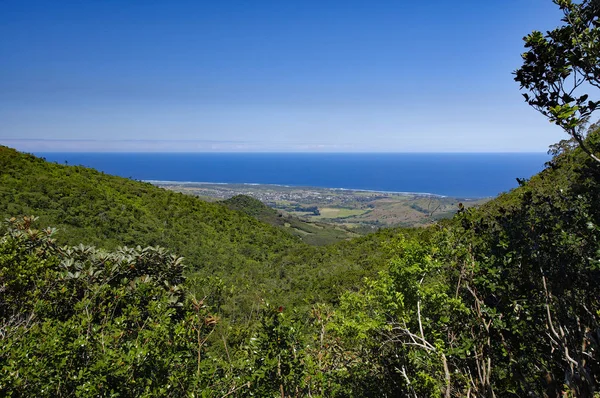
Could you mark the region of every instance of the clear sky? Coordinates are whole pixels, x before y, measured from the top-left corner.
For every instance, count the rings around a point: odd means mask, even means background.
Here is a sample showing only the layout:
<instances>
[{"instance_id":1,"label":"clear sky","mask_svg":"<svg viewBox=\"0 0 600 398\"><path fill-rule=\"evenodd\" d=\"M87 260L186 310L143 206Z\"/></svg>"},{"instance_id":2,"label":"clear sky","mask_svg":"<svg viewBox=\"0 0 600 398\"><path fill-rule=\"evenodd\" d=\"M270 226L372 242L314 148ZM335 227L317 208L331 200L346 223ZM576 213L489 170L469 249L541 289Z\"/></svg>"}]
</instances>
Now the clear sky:
<instances>
[{"instance_id":1,"label":"clear sky","mask_svg":"<svg viewBox=\"0 0 600 398\"><path fill-rule=\"evenodd\" d=\"M53 1L1 0L0 11L0 143L28 151L187 151L502 152L542 152L566 135L525 103L510 73L520 66L523 36L535 29L544 31L560 24L560 10L549 0L375 1L297 0L209 1L58 0Z\"/></svg>"}]
</instances>

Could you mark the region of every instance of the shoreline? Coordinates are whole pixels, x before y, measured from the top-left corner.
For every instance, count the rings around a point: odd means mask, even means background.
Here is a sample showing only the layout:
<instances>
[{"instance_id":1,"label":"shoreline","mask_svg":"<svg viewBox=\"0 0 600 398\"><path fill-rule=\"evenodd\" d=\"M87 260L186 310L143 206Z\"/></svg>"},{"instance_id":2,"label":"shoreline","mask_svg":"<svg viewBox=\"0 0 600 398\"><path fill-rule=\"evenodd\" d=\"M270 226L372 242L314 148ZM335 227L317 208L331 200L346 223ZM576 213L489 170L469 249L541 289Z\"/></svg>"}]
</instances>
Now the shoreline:
<instances>
[{"instance_id":1,"label":"shoreline","mask_svg":"<svg viewBox=\"0 0 600 398\"><path fill-rule=\"evenodd\" d=\"M212 182L182 181L160 180L141 180L144 182L159 186L162 185L208 185L231 186L254 186L277 187L295 189L308 189L340 191L351 192L364 192L371 193L392 194L402 196L417 196L443 198L454 198L468 200L479 200L489 198L487 197L473 197L451 196L432 193L422 192L390 191L351 188L331 187L301 186L278 184L256 183L234 183Z\"/></svg>"}]
</instances>

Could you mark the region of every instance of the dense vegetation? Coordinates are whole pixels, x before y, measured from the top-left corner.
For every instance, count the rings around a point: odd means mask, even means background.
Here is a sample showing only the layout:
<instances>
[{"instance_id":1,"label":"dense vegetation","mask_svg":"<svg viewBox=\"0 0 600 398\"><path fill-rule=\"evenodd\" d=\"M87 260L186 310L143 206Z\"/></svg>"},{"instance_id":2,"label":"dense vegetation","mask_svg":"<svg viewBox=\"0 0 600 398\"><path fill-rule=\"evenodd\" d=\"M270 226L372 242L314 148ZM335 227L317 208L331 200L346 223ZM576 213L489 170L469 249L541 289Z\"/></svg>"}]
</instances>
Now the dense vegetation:
<instances>
[{"instance_id":1,"label":"dense vegetation","mask_svg":"<svg viewBox=\"0 0 600 398\"><path fill-rule=\"evenodd\" d=\"M82 168L56 165L2 147L1 213L19 216L8 221L0 242L0 340L0 390L3 395L154 396L227 396L559 396L563 394L594 396L600 386L600 208L600 168L587 154L567 143L555 148L555 157L545 171L478 209L461 210L455 218L422 230L389 230L325 247L310 247L292 236L220 205ZM594 150L600 149L600 133L589 134L586 145ZM157 243L189 258L185 260L156 247ZM118 245L135 245L136 239L146 247L128 248ZM39 220L21 216L28 213L39 214ZM61 230L36 228L57 224Z\"/></svg>"},{"instance_id":2,"label":"dense vegetation","mask_svg":"<svg viewBox=\"0 0 600 398\"><path fill-rule=\"evenodd\" d=\"M292 234L298 237L308 244L317 245L325 245L361 235L342 227L326 223L312 222L308 222L290 214L284 215L280 212L266 205L259 200L246 195L237 195L221 202L231 209L239 211L254 217L263 222L275 226L282 227ZM318 213L318 208L314 206L304 210Z\"/></svg>"},{"instance_id":3,"label":"dense vegetation","mask_svg":"<svg viewBox=\"0 0 600 398\"><path fill-rule=\"evenodd\" d=\"M357 285L364 276L373 276L384 267L389 254L387 241L394 238L393 231L383 231L368 238L321 248L311 247L282 228L277 228L258 221L255 217L272 211L244 198L222 204L205 202L193 197L158 188L150 184L107 175L84 167L53 164L5 147L0 147L0 218L34 214L39 220L37 224L57 228L56 240L59 244L94 245L111 251L120 246L162 246L184 257L194 294L212 297L210 301L231 319L248 318L264 300L287 306L305 306L309 303L335 301L340 293ZM228 208L236 208L244 211L233 211Z\"/></svg>"},{"instance_id":4,"label":"dense vegetation","mask_svg":"<svg viewBox=\"0 0 600 398\"><path fill-rule=\"evenodd\" d=\"M580 150L563 149L545 171L509 194L505 194L478 209L461 213L439 230L430 242L409 241L401 245L404 253L392 262L390 269L360 292L345 295L341 308L351 303L347 316L357 320L368 318L371 323L357 322L350 336L365 333L365 339L353 346L368 346L376 353L369 359L381 367L372 377L381 377L380 385L389 384L377 394L385 395L389 391L401 391L404 395L487 396L559 396L563 395L592 396L597 393L600 382L600 323L599 213L597 204L600 197L600 170L594 161ZM586 142L589 148L598 149L599 139L597 130Z\"/></svg>"},{"instance_id":5,"label":"dense vegetation","mask_svg":"<svg viewBox=\"0 0 600 398\"><path fill-rule=\"evenodd\" d=\"M461 207L454 218L421 230L389 230L323 247L309 246L292 234L256 219L274 216L244 196L220 205L81 167L58 165L0 146L0 216L7 219L0 231L0 396L243 397L427 397L600 397L600 128L593 125L586 135L583 126L599 104L577 88L599 88L600 3L596 0L554 0L565 13L565 25L545 34L536 31L527 37L523 68L516 72L527 102L564 129L572 138L553 147L554 158L543 172L477 209Z\"/></svg>"}]
</instances>

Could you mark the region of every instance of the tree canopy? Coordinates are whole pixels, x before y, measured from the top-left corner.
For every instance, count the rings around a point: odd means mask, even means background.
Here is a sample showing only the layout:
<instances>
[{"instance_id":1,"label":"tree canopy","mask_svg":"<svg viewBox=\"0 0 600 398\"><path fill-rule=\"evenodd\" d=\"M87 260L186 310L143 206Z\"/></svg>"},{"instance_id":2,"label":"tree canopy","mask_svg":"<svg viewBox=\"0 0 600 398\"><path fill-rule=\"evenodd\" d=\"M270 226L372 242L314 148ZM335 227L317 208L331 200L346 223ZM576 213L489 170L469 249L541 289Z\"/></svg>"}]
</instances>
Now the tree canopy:
<instances>
[{"instance_id":1,"label":"tree canopy","mask_svg":"<svg viewBox=\"0 0 600 398\"><path fill-rule=\"evenodd\" d=\"M522 94L527 103L565 130L589 156L600 163L600 155L590 150L584 143L586 123L600 103L600 41L600 0L584 0L580 2L569 0L553 0L563 12L562 25L544 34L537 30L524 37L526 52L522 55L523 64L515 73L515 79L527 93Z\"/></svg>"}]
</instances>

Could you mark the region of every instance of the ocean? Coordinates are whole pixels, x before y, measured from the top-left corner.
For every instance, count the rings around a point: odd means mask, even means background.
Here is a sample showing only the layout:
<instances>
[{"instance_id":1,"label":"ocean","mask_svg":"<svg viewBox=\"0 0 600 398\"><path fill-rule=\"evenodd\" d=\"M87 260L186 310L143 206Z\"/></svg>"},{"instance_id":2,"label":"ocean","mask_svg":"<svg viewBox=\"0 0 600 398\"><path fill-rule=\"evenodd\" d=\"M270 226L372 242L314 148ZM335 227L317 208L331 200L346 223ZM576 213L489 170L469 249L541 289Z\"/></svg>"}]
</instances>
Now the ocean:
<instances>
[{"instance_id":1,"label":"ocean","mask_svg":"<svg viewBox=\"0 0 600 398\"><path fill-rule=\"evenodd\" d=\"M244 183L371 190L378 191L426 193L464 198L492 197L517 186L516 178L528 178L545 168L543 164L551 158L543 153L336 153L329 154L321 153L35 153L49 161L90 167L106 173L139 180L219 183Z\"/></svg>"}]
</instances>

